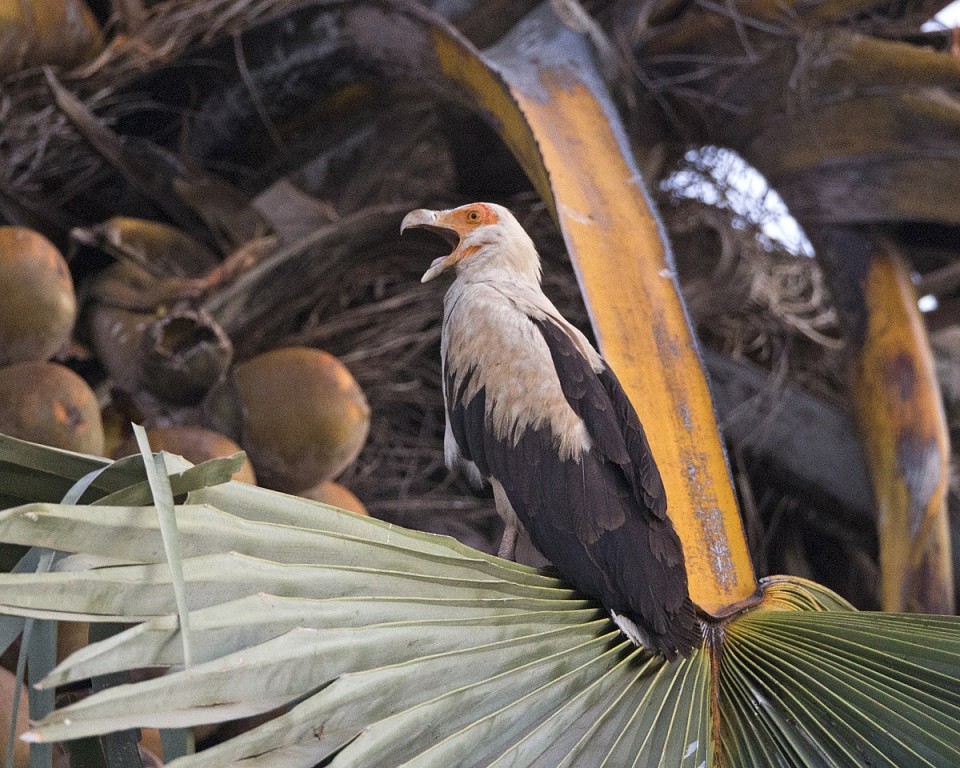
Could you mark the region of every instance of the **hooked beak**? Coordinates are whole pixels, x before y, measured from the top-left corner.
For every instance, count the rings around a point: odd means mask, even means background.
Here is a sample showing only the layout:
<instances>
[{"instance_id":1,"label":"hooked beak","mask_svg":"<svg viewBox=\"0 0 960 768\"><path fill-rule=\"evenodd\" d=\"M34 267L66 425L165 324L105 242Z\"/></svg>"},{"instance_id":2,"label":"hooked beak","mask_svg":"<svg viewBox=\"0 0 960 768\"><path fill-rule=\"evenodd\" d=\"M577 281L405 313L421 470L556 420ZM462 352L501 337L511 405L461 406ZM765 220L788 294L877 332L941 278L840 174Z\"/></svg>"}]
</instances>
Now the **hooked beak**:
<instances>
[{"instance_id":1,"label":"hooked beak","mask_svg":"<svg viewBox=\"0 0 960 768\"><path fill-rule=\"evenodd\" d=\"M413 228L424 229L439 235L453 248L452 252L445 256L435 259L421 278L421 282L425 283L433 279L460 260L465 254L460 252L461 233L452 224L447 222L446 217L447 211L434 211L426 209L416 209L407 214L401 222L401 235L406 229Z\"/></svg>"}]
</instances>

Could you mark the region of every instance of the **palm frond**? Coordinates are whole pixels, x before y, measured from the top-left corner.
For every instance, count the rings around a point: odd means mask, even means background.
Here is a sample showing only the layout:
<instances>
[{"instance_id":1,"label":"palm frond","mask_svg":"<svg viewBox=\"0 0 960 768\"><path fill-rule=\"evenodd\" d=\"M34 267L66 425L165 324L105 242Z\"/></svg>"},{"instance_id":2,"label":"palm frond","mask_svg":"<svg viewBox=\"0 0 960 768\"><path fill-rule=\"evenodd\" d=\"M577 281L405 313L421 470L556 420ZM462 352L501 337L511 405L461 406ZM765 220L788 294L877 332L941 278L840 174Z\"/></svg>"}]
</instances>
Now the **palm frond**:
<instances>
[{"instance_id":1,"label":"palm frond","mask_svg":"<svg viewBox=\"0 0 960 768\"><path fill-rule=\"evenodd\" d=\"M53 573L0 575L0 602L4 613L45 618L141 622L68 658L42 682L48 688L142 666L169 667L162 678L111 688L50 714L30 734L36 740L73 739L135 726L183 727L276 710L275 719L212 748L174 761L176 766L310 766L329 758L334 766L583 766L956 765L960 759L960 622L953 617L860 613L820 585L784 577L767 579L760 607L710 627L705 645L689 659L671 663L627 643L603 610L548 574L486 555L445 537L414 532L271 491L227 482L194 489L177 509L195 664L185 667L171 579L154 506L73 505L35 502L0 513L0 538L27 546L46 546L70 552ZM0 488L11 476L51 471L21 467L6 473L0 464ZM203 466L176 473L179 478L213 475ZM84 462L65 462L65 475L89 471ZM143 476L127 468L128 489L141 485Z\"/></svg>"}]
</instances>

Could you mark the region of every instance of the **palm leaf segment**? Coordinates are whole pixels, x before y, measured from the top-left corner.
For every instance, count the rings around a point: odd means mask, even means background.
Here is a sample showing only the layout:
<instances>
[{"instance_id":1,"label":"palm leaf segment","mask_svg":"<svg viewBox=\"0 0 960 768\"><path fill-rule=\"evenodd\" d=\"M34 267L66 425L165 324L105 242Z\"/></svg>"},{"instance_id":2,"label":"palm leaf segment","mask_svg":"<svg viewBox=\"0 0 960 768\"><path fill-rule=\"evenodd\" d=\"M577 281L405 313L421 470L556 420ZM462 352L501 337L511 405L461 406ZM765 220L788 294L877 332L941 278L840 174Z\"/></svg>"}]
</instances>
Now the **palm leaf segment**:
<instances>
[{"instance_id":1,"label":"palm leaf segment","mask_svg":"<svg viewBox=\"0 0 960 768\"><path fill-rule=\"evenodd\" d=\"M192 468L165 456L175 493L190 492L177 508L194 664L184 669L174 594L155 509L135 460L112 465L88 491L94 504L25 503L0 513L0 539L70 552L54 573L0 575L0 606L5 613L49 619L140 622L128 630L75 653L49 675L45 687L143 666L170 666L164 677L108 690L52 713L32 734L42 740L68 739L141 725L169 728L222 720L283 708L274 720L214 748L176 761L176 766L311 766L330 756L334 766L418 765L581 766L960 765L960 628L955 618L855 612L839 598L815 584L782 578L767 580L762 607L711 629L705 646L687 661L669 664L629 645L599 608L547 574L477 552L451 539L410 531L297 498L224 480L233 466L221 460ZM48 499L101 462L1 438L0 488L25 479L34 498Z\"/></svg>"}]
</instances>

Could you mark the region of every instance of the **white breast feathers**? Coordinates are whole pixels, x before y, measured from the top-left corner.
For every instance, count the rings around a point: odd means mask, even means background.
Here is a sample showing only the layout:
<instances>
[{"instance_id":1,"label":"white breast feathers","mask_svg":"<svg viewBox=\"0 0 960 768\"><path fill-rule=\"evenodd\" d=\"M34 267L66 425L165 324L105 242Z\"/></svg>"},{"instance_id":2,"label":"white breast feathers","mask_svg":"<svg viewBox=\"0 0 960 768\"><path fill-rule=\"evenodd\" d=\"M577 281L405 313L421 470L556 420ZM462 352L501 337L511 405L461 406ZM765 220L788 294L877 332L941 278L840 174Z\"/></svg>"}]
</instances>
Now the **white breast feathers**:
<instances>
[{"instance_id":1,"label":"white breast feathers","mask_svg":"<svg viewBox=\"0 0 960 768\"><path fill-rule=\"evenodd\" d=\"M467 404L482 387L485 391L486 421L496 438L516 443L523 431L549 426L560 457L578 459L592 444L584 424L566 401L547 344L533 320L547 318L561 326L590 361L594 370L602 370L603 362L584 337L564 320L541 292L524 286L466 282L460 285L456 281L445 298L445 318L441 345L445 371L454 376L454 391L444 393L448 397L456 396L467 372L474 371L459 400Z\"/></svg>"}]
</instances>

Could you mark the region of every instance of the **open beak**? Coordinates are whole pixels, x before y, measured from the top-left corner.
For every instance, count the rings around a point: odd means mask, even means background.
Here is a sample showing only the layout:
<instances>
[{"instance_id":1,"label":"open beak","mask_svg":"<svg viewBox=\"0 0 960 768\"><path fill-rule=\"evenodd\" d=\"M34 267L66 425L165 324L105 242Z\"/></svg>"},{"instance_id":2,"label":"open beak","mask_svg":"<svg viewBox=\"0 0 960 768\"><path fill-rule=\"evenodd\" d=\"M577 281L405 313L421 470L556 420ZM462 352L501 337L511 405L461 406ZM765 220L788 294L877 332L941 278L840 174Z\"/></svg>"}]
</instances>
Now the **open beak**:
<instances>
[{"instance_id":1,"label":"open beak","mask_svg":"<svg viewBox=\"0 0 960 768\"><path fill-rule=\"evenodd\" d=\"M461 234L454 226L446 221L447 211L434 211L426 209L416 209L407 214L401 222L401 233L410 228L417 228L424 229L439 235L451 246L452 250L448 255L435 259L421 278L422 283L428 282L453 265L462 258L459 248L461 240Z\"/></svg>"}]
</instances>

